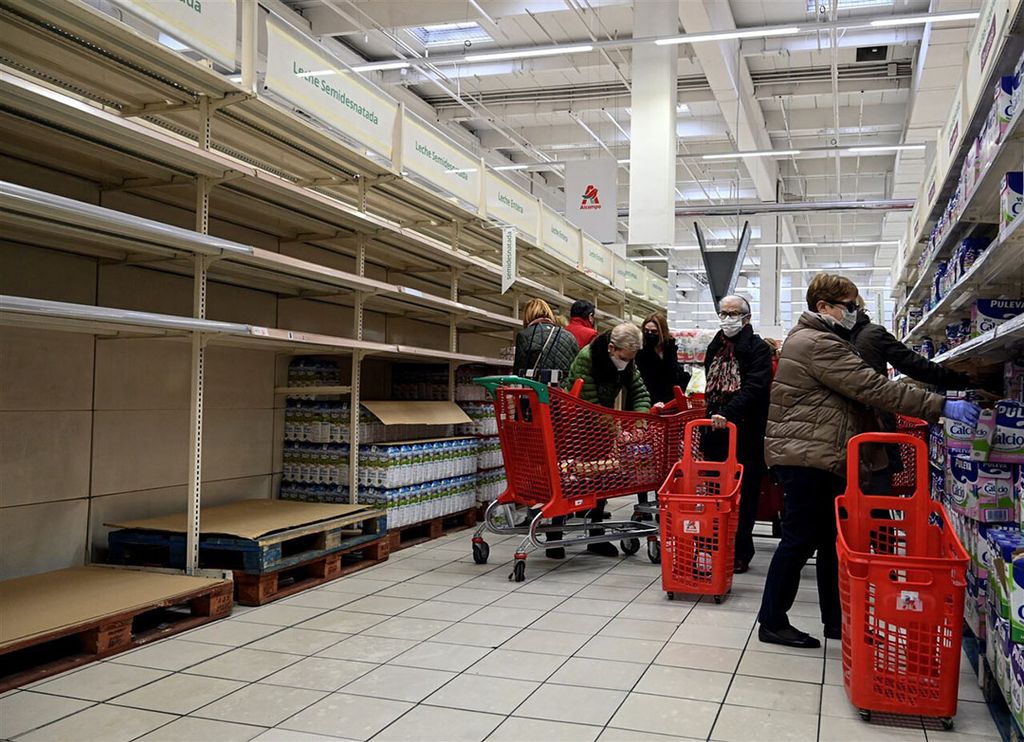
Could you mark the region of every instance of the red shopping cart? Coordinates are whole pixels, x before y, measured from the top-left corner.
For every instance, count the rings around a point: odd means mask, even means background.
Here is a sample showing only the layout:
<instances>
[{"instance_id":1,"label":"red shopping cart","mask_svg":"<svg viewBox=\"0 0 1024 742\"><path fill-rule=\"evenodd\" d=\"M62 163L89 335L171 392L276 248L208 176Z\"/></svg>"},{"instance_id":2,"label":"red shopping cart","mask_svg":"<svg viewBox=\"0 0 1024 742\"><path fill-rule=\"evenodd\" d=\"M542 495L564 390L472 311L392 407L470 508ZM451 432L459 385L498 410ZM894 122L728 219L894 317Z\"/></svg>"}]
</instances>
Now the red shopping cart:
<instances>
[{"instance_id":1,"label":"red shopping cart","mask_svg":"<svg viewBox=\"0 0 1024 742\"><path fill-rule=\"evenodd\" d=\"M640 539L657 533L657 524L630 520L601 522L602 536L587 533L596 527L591 523L542 524L543 520L593 509L603 499L657 489L682 448L682 420L677 412L678 399L651 414L616 411L579 399L579 382L571 393L512 375L474 379L489 391L494 400L499 434L508 482L507 490L487 507L483 523L473 537L473 557L478 564L486 563L490 550L482 536L485 530L502 535L523 534L524 538L516 552L512 580L525 580L525 561L529 547L545 548L619 540L624 553L635 554L640 549ZM533 508L529 523L517 525L510 508L515 505ZM580 535L541 542L538 534L555 532Z\"/></svg>"},{"instance_id":2,"label":"red shopping cart","mask_svg":"<svg viewBox=\"0 0 1024 742\"><path fill-rule=\"evenodd\" d=\"M836 500L840 594L842 610L842 652L844 683L850 701L867 721L873 712L939 717L948 730L956 713L967 556L941 506L929 497L926 442L912 435L893 433L869 433L855 436L848 445L847 491ZM857 481L862 445L873 444L899 445L907 473L915 478L911 494L868 495L863 493Z\"/></svg>"},{"instance_id":3,"label":"red shopping cart","mask_svg":"<svg viewBox=\"0 0 1024 742\"><path fill-rule=\"evenodd\" d=\"M735 560L735 540L738 523L740 490L743 468L736 460L736 427L731 423L727 423L729 442L725 461L711 461L704 458L700 437L701 431L712 427L709 419L688 421L685 427L682 457L673 467L658 494L662 548L662 585L671 600L677 593L710 594L718 604L731 589Z\"/></svg>"}]
</instances>

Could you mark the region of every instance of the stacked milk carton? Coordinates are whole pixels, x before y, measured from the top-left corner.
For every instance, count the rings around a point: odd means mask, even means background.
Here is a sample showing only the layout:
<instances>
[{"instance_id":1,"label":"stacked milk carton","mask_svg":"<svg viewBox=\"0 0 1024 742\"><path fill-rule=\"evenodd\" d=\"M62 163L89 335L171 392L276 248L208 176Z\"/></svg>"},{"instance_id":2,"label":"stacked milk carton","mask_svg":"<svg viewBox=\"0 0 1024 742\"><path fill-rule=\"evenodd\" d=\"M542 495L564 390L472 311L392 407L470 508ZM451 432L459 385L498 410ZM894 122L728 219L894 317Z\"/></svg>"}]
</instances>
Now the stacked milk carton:
<instances>
[{"instance_id":1,"label":"stacked milk carton","mask_svg":"<svg viewBox=\"0 0 1024 742\"><path fill-rule=\"evenodd\" d=\"M398 528L455 513L474 507L476 503L477 476L473 474L443 479L390 489L370 487L360 489L358 497L359 502L373 505L385 512L389 528Z\"/></svg>"},{"instance_id":2,"label":"stacked milk carton","mask_svg":"<svg viewBox=\"0 0 1024 742\"><path fill-rule=\"evenodd\" d=\"M1024 641L1024 618L1019 619L1015 630L1010 606L1016 599L1022 612L1013 615L1024 617L1024 536L1021 531L1024 524L1024 403L1020 402L1024 389L1024 363L1024 359L1006 363L1004 369L1004 390L1007 398L996 403L992 409L984 410L977 429L946 420L943 437L945 461L942 496L955 530L971 557L967 578L965 617L967 623L978 636L991 638L990 652L1001 646L1005 651L990 658L994 668L998 667L1005 681L1009 678L1011 644ZM934 461L938 446L936 441L930 441L930 458Z\"/></svg>"}]
</instances>

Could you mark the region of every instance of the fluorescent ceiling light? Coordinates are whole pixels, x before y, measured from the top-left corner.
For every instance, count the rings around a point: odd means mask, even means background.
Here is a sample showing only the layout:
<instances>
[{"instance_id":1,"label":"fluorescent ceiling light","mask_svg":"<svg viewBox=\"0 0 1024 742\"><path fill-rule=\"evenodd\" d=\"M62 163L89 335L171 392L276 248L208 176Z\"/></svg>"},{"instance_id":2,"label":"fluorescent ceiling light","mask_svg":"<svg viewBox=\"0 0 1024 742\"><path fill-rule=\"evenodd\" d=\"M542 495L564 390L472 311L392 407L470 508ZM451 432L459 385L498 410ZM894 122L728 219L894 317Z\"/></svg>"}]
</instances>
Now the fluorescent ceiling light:
<instances>
[{"instance_id":1,"label":"fluorescent ceiling light","mask_svg":"<svg viewBox=\"0 0 1024 742\"><path fill-rule=\"evenodd\" d=\"M885 152L908 151L921 151L926 149L925 144L917 144L915 145L891 145L861 146L851 147L847 148L850 153L870 153Z\"/></svg>"},{"instance_id":2,"label":"fluorescent ceiling light","mask_svg":"<svg viewBox=\"0 0 1024 742\"><path fill-rule=\"evenodd\" d=\"M620 165L630 164L630 159L626 158L628 159L619 159L615 162Z\"/></svg>"},{"instance_id":3,"label":"fluorescent ceiling light","mask_svg":"<svg viewBox=\"0 0 1024 742\"><path fill-rule=\"evenodd\" d=\"M467 43L480 43L492 41L492 37L475 21L446 23L414 27L407 30L426 47L435 48L446 46L461 46Z\"/></svg>"},{"instance_id":4,"label":"fluorescent ceiling light","mask_svg":"<svg viewBox=\"0 0 1024 742\"><path fill-rule=\"evenodd\" d=\"M702 155L702 160L718 160L737 159L743 157L783 157L802 154L800 150L782 150L778 151L772 150L766 150L764 151L745 151L729 153L708 154Z\"/></svg>"},{"instance_id":5,"label":"fluorescent ceiling light","mask_svg":"<svg viewBox=\"0 0 1024 742\"><path fill-rule=\"evenodd\" d=\"M752 245L758 247L775 248L804 247L802 248L819 247L822 243L809 243L800 242L796 243L765 243L754 245Z\"/></svg>"},{"instance_id":6,"label":"fluorescent ceiling light","mask_svg":"<svg viewBox=\"0 0 1024 742\"><path fill-rule=\"evenodd\" d=\"M513 165L507 165L493 167L495 171L503 171L524 170L530 167L526 164L517 164Z\"/></svg>"},{"instance_id":7,"label":"fluorescent ceiling light","mask_svg":"<svg viewBox=\"0 0 1024 742\"><path fill-rule=\"evenodd\" d=\"M856 241L852 242L835 243L840 247L850 247L895 246L899 246L899 241Z\"/></svg>"},{"instance_id":8,"label":"fluorescent ceiling light","mask_svg":"<svg viewBox=\"0 0 1024 742\"><path fill-rule=\"evenodd\" d=\"M881 6L886 5L893 5L893 0L838 0L837 6L839 10L847 10ZM816 13L820 4L820 0L807 0L807 13Z\"/></svg>"},{"instance_id":9,"label":"fluorescent ceiling light","mask_svg":"<svg viewBox=\"0 0 1024 742\"><path fill-rule=\"evenodd\" d=\"M524 58L564 55L589 52L593 50L593 45L578 45L576 46L541 48L529 50L525 50L466 55L464 59L468 62L494 61Z\"/></svg>"},{"instance_id":10,"label":"fluorescent ceiling light","mask_svg":"<svg viewBox=\"0 0 1024 742\"><path fill-rule=\"evenodd\" d=\"M405 69L410 67L410 63L405 61L391 61L387 62L375 62L352 67L353 71L358 72L380 71Z\"/></svg>"},{"instance_id":11,"label":"fluorescent ceiling light","mask_svg":"<svg viewBox=\"0 0 1024 742\"><path fill-rule=\"evenodd\" d=\"M667 262L669 257L662 256L637 256L630 259L636 262Z\"/></svg>"},{"instance_id":12,"label":"fluorescent ceiling light","mask_svg":"<svg viewBox=\"0 0 1024 742\"><path fill-rule=\"evenodd\" d=\"M918 25L930 23L937 23L970 20L976 20L980 15L980 10L971 12L940 14L927 14L902 16L872 21L869 26L876 27L887 27L905 25Z\"/></svg>"},{"instance_id":13,"label":"fluorescent ceiling light","mask_svg":"<svg viewBox=\"0 0 1024 742\"><path fill-rule=\"evenodd\" d=\"M686 34L678 37L656 40L655 44L659 46L708 42L726 40L752 38L759 38L790 35L799 34L800 28L795 27L771 28L760 28L711 33Z\"/></svg>"}]
</instances>

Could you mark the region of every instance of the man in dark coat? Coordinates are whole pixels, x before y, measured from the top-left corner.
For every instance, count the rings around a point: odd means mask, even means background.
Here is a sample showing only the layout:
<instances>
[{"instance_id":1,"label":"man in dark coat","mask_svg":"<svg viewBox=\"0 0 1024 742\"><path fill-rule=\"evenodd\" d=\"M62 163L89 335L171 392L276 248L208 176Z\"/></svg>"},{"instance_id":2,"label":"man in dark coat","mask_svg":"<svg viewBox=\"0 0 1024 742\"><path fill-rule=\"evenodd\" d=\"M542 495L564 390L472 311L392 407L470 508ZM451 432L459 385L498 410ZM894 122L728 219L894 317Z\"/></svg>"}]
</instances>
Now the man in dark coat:
<instances>
[{"instance_id":1,"label":"man in dark coat","mask_svg":"<svg viewBox=\"0 0 1024 742\"><path fill-rule=\"evenodd\" d=\"M735 572L745 573L755 552L752 535L762 478L766 469L764 457L764 437L767 423L772 375L772 352L767 343L752 330L750 304L742 297L733 295L722 298L719 307L721 328L708 347L705 358L707 411L716 429L723 429L728 421L737 427L737 458L744 467L737 538ZM709 459L724 459L727 451L725 434L707 434L704 452Z\"/></svg>"},{"instance_id":2,"label":"man in dark coat","mask_svg":"<svg viewBox=\"0 0 1024 742\"><path fill-rule=\"evenodd\" d=\"M851 332L851 342L863 360L879 374L887 376L888 365L914 380L946 390L960 390L973 386L970 377L932 362L895 338L884 326L871 322L870 316L863 310L862 299L855 326ZM889 490L892 476L903 469L899 448L895 446L885 446L889 464L887 468L873 472L862 485L864 492L884 494ZM894 432L897 428L896 415L880 410L875 410L881 432Z\"/></svg>"}]
</instances>

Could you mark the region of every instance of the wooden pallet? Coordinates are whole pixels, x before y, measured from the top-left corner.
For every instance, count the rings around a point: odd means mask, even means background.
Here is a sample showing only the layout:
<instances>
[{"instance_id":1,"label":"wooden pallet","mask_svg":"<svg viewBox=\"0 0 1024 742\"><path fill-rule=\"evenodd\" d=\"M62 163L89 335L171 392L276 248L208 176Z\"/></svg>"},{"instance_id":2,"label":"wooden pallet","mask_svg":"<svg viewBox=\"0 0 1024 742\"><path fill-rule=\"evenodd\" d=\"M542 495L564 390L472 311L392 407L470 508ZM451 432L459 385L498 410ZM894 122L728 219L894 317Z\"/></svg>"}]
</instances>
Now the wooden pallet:
<instances>
[{"instance_id":1,"label":"wooden pallet","mask_svg":"<svg viewBox=\"0 0 1024 742\"><path fill-rule=\"evenodd\" d=\"M357 513L286 529L256 538L231 537L214 534L201 534L199 544L199 564L200 568L232 570L237 573L256 575L291 569L336 552L342 553L379 539L386 533L386 518L370 507ZM186 545L185 535L179 532L133 529L122 529L109 532L108 541L110 563L183 568L185 563Z\"/></svg>"},{"instance_id":2,"label":"wooden pallet","mask_svg":"<svg viewBox=\"0 0 1024 742\"><path fill-rule=\"evenodd\" d=\"M459 512L435 518L395 529L389 530L390 551L394 552L421 543L438 538L450 532L461 530L475 526L478 519L478 508L474 507Z\"/></svg>"},{"instance_id":3,"label":"wooden pallet","mask_svg":"<svg viewBox=\"0 0 1024 742\"><path fill-rule=\"evenodd\" d=\"M241 605L254 606L262 605L294 594L366 568L388 559L390 540L388 536L382 536L372 541L328 554L277 571L258 574L248 574L244 572L234 572L236 601Z\"/></svg>"},{"instance_id":4,"label":"wooden pallet","mask_svg":"<svg viewBox=\"0 0 1024 742\"><path fill-rule=\"evenodd\" d=\"M193 628L229 615L233 605L233 588L229 581L206 580L209 585L128 609L114 612L9 642L0 647L0 693L8 690ZM42 596L45 602L53 602L54 596ZM102 601L104 596L98 595L97 600Z\"/></svg>"}]
</instances>

